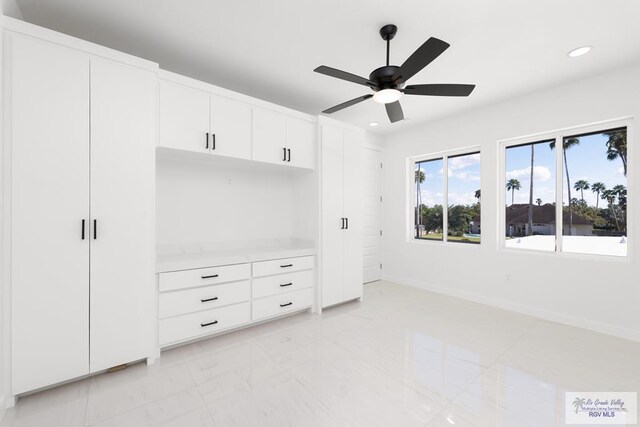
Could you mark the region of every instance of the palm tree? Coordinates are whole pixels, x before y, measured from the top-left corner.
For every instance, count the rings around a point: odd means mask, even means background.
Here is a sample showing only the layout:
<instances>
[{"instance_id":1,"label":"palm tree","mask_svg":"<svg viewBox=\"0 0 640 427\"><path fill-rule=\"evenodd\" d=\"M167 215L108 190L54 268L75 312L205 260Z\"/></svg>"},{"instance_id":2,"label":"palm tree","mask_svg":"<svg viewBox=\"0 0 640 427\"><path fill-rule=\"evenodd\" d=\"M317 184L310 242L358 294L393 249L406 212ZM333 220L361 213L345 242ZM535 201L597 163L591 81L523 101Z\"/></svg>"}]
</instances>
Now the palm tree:
<instances>
[{"instance_id":1,"label":"palm tree","mask_svg":"<svg viewBox=\"0 0 640 427\"><path fill-rule=\"evenodd\" d=\"M604 183L600 182L596 182L591 185L591 191L595 193L596 193L596 209L598 209L600 196L601 193L606 190L606 187Z\"/></svg>"},{"instance_id":2,"label":"palm tree","mask_svg":"<svg viewBox=\"0 0 640 427\"><path fill-rule=\"evenodd\" d=\"M624 175L627 176L627 134L626 130L616 130L618 131L606 132L603 133L608 137L608 141L606 142L607 150L607 159L611 161L620 158L623 164Z\"/></svg>"},{"instance_id":3,"label":"palm tree","mask_svg":"<svg viewBox=\"0 0 640 427\"><path fill-rule=\"evenodd\" d=\"M527 235L532 236L533 216L533 185L534 163L534 144L531 144L530 168L530 181L529 196L528 219L528 224Z\"/></svg>"},{"instance_id":4,"label":"palm tree","mask_svg":"<svg viewBox=\"0 0 640 427\"><path fill-rule=\"evenodd\" d=\"M521 184L519 180L514 178L512 178L506 183L506 187L507 191L511 191L512 193L512 204L511 202L512 206L514 202L514 192L521 189Z\"/></svg>"},{"instance_id":5,"label":"palm tree","mask_svg":"<svg viewBox=\"0 0 640 427\"><path fill-rule=\"evenodd\" d=\"M479 189L475 191L475 195L474 197L478 199L478 203L482 202L481 201L481 189Z\"/></svg>"},{"instance_id":6,"label":"palm tree","mask_svg":"<svg viewBox=\"0 0 640 427\"><path fill-rule=\"evenodd\" d=\"M586 403L586 399L584 398L583 398L576 397L572 404L575 408L576 415L579 411L580 409L581 411Z\"/></svg>"},{"instance_id":7,"label":"palm tree","mask_svg":"<svg viewBox=\"0 0 640 427\"><path fill-rule=\"evenodd\" d=\"M567 150L572 147L579 144L580 142L579 138L571 137L573 138L563 138L563 156L566 175L568 194L569 206L569 233L571 233L573 223L572 222L573 218L572 217L571 192L571 182L569 176L568 166L567 159ZM549 144L551 150L555 149L555 140Z\"/></svg>"},{"instance_id":8,"label":"palm tree","mask_svg":"<svg viewBox=\"0 0 640 427\"><path fill-rule=\"evenodd\" d=\"M609 208L609 210L614 219L616 226L616 230L619 230L619 224L614 206L615 201L616 197L616 193L615 191L611 189L607 189L607 190L602 191L601 197L603 200L607 200Z\"/></svg>"},{"instance_id":9,"label":"palm tree","mask_svg":"<svg viewBox=\"0 0 640 427\"><path fill-rule=\"evenodd\" d=\"M621 210L626 210L627 188L623 185L620 184L613 187L612 190L617 197L618 199L618 206L619 206Z\"/></svg>"},{"instance_id":10,"label":"palm tree","mask_svg":"<svg viewBox=\"0 0 640 427\"><path fill-rule=\"evenodd\" d=\"M581 199L583 203L584 201L584 197L583 192L584 190L588 190L590 187L589 183L585 180L577 180L574 185L574 189L581 192Z\"/></svg>"},{"instance_id":11,"label":"palm tree","mask_svg":"<svg viewBox=\"0 0 640 427\"><path fill-rule=\"evenodd\" d=\"M419 227L421 220L420 210L421 208L421 190L420 185L425 181L426 177L424 172L419 165L419 168L415 171L416 193L416 218L415 222L416 226L416 237L420 237L419 234Z\"/></svg>"},{"instance_id":12,"label":"palm tree","mask_svg":"<svg viewBox=\"0 0 640 427\"><path fill-rule=\"evenodd\" d=\"M542 202L542 199L538 198L536 200L536 204L539 206L541 206Z\"/></svg>"}]
</instances>

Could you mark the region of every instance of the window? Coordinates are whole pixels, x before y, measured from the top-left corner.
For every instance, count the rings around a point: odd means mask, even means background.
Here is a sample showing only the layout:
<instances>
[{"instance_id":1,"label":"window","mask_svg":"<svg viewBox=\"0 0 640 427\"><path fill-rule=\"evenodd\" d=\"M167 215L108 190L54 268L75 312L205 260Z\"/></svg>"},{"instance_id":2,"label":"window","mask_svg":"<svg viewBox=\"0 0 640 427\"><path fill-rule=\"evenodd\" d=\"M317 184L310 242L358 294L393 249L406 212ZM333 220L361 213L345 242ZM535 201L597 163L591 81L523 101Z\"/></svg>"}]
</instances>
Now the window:
<instances>
[{"instance_id":1,"label":"window","mask_svg":"<svg viewBox=\"0 0 640 427\"><path fill-rule=\"evenodd\" d=\"M505 147L504 199L505 203L504 217L505 235L504 246L509 248L616 256L627 256L627 127L616 127L605 130L560 133L551 138Z\"/></svg>"},{"instance_id":2,"label":"window","mask_svg":"<svg viewBox=\"0 0 640 427\"><path fill-rule=\"evenodd\" d=\"M475 151L470 153L445 155L414 161L413 220L414 227L413 231L414 239L444 241L458 243L479 244L481 232L480 209L481 198L480 183L480 153ZM442 208L447 205L446 211Z\"/></svg>"}]
</instances>

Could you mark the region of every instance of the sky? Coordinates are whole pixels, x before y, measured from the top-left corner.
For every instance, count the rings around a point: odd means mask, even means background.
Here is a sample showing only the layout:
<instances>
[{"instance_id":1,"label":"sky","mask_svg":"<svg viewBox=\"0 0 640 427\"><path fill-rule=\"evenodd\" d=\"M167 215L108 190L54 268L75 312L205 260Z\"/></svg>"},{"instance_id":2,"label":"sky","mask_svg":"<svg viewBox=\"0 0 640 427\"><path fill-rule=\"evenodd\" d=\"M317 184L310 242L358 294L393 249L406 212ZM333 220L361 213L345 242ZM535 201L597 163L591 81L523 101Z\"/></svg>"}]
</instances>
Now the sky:
<instances>
[{"instance_id":1,"label":"sky","mask_svg":"<svg viewBox=\"0 0 640 427\"><path fill-rule=\"evenodd\" d=\"M623 173L622 162L619 158L610 162L606 157L606 136L602 134L580 137L579 145L571 147L567 152L567 157L573 197L580 199L580 192L573 189L573 184L578 180L583 179L591 183L599 181L604 183L607 189L619 184L627 186L627 180ZM472 204L477 202L475 191L480 188L480 154L448 158L449 191L448 196L448 204ZM545 203L553 203L555 199L555 150L550 150L549 141L534 144L534 201L539 198ZM529 195L530 160L531 148L527 146L513 147L506 149L506 177L505 182L511 178L517 178L521 184L521 189L515 192L514 203L528 203ZM425 172L425 181L420 185L423 204L430 206L443 203L443 160L439 159L415 164ZM593 207L596 202L596 194L587 189L584 193L584 200ZM567 195L565 170L562 174L565 205L568 200ZM511 192L507 192L505 187L505 201L511 205ZM600 200L600 206L607 203Z\"/></svg>"}]
</instances>

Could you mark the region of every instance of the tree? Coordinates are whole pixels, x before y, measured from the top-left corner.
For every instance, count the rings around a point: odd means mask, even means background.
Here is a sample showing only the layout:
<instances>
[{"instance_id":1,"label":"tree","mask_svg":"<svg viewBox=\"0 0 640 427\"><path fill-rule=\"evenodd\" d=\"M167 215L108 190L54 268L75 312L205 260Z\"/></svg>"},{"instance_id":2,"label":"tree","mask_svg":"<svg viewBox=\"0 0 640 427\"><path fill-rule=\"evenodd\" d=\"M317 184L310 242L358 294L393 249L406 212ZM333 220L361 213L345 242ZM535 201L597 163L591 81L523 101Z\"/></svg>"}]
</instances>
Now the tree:
<instances>
[{"instance_id":1,"label":"tree","mask_svg":"<svg viewBox=\"0 0 640 427\"><path fill-rule=\"evenodd\" d=\"M618 199L618 204L620 208L624 211L626 211L627 193L627 189L624 185L620 185L620 184L613 187L612 190L617 197Z\"/></svg>"},{"instance_id":2,"label":"tree","mask_svg":"<svg viewBox=\"0 0 640 427\"><path fill-rule=\"evenodd\" d=\"M573 138L563 138L563 156L566 175L568 195L569 205L569 230L571 234L573 222L572 214L571 195L571 183L569 175L568 165L567 158L567 150L572 147L579 144L580 142L579 138L571 137ZM551 150L555 149L555 140L549 144Z\"/></svg>"},{"instance_id":3,"label":"tree","mask_svg":"<svg viewBox=\"0 0 640 427\"><path fill-rule=\"evenodd\" d=\"M478 198L478 203L482 202L481 201L481 189L477 189L475 192L475 196L474 196L477 200Z\"/></svg>"},{"instance_id":4,"label":"tree","mask_svg":"<svg viewBox=\"0 0 640 427\"><path fill-rule=\"evenodd\" d=\"M421 223L420 206L422 205L421 196L421 190L420 185L425 181L426 177L424 171L419 167L415 172L416 194L416 212L415 217L416 237L420 237L419 234L419 227Z\"/></svg>"},{"instance_id":5,"label":"tree","mask_svg":"<svg viewBox=\"0 0 640 427\"><path fill-rule=\"evenodd\" d=\"M536 204L539 206L541 206L542 202L542 199L538 198L536 200Z\"/></svg>"},{"instance_id":6,"label":"tree","mask_svg":"<svg viewBox=\"0 0 640 427\"><path fill-rule=\"evenodd\" d=\"M600 196L601 193L606 190L606 187L604 183L600 182L596 182L591 185L591 191L595 193L596 193L596 209L598 209Z\"/></svg>"},{"instance_id":7,"label":"tree","mask_svg":"<svg viewBox=\"0 0 640 427\"><path fill-rule=\"evenodd\" d=\"M603 191L601 197L603 200L607 200L610 212L613 217L615 222L616 230L619 230L619 221L618 221L614 205L616 197L616 192L611 189L608 189Z\"/></svg>"},{"instance_id":8,"label":"tree","mask_svg":"<svg viewBox=\"0 0 640 427\"><path fill-rule=\"evenodd\" d=\"M581 199L583 203L584 201L584 196L583 192L584 190L588 190L590 187L589 183L585 180L579 180L575 182L574 187L575 191L580 191L581 195Z\"/></svg>"},{"instance_id":9,"label":"tree","mask_svg":"<svg viewBox=\"0 0 640 427\"><path fill-rule=\"evenodd\" d=\"M533 232L532 228L533 224L533 185L534 163L534 144L531 144L530 169L530 182L529 195L528 218L528 224L527 235L531 236Z\"/></svg>"},{"instance_id":10,"label":"tree","mask_svg":"<svg viewBox=\"0 0 640 427\"><path fill-rule=\"evenodd\" d=\"M521 184L519 180L514 178L512 178L506 183L506 187L507 191L511 191L512 193L512 204L511 202L512 206L514 202L514 192L521 189Z\"/></svg>"},{"instance_id":11,"label":"tree","mask_svg":"<svg viewBox=\"0 0 640 427\"><path fill-rule=\"evenodd\" d=\"M603 133L609 138L606 143L607 149L607 159L611 161L620 158L623 164L623 169L625 177L627 174L627 134L626 130L616 130L618 131L606 132Z\"/></svg>"}]
</instances>

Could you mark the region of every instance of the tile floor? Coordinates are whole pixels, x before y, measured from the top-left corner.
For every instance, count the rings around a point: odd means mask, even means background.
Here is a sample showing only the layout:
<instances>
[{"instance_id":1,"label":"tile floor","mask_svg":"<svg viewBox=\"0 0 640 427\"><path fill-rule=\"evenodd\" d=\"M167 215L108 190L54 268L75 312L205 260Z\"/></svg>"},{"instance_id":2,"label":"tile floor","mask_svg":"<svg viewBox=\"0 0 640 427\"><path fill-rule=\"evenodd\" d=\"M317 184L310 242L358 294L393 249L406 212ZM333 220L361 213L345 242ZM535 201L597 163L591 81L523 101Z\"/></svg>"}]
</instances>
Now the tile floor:
<instances>
[{"instance_id":1,"label":"tile floor","mask_svg":"<svg viewBox=\"0 0 640 427\"><path fill-rule=\"evenodd\" d=\"M366 285L364 302L349 303L326 311L322 316L305 313L164 352L161 359L152 368L140 363L113 374L105 374L19 399L17 406L7 412L0 426L136 426L426 426L545 426L564 425L565 391L640 391L640 344L387 282Z\"/></svg>"}]
</instances>

